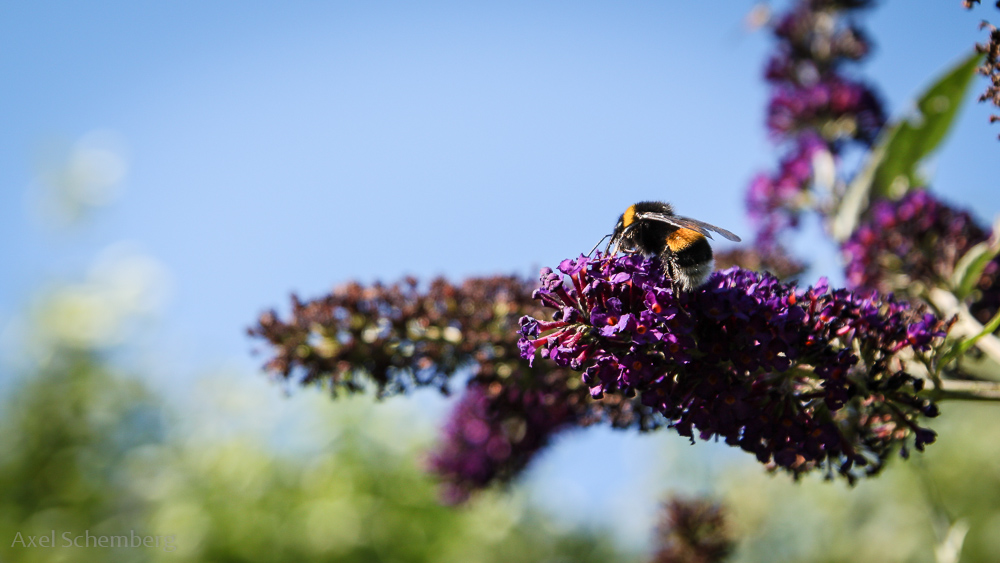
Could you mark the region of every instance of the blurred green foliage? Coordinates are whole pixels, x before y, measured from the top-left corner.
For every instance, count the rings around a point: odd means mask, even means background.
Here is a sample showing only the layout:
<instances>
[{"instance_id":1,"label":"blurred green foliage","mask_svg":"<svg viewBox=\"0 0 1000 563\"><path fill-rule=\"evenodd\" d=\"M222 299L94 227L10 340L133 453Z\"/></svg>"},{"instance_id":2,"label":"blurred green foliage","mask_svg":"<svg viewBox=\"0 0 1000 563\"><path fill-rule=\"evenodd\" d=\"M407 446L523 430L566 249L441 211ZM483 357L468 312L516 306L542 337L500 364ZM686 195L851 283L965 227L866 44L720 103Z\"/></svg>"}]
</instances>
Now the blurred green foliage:
<instances>
[{"instance_id":1,"label":"blurred green foliage","mask_svg":"<svg viewBox=\"0 0 1000 563\"><path fill-rule=\"evenodd\" d=\"M599 561L620 560L607 543L589 536L559 533L534 514L521 512L500 496L486 500L466 509L454 509L438 504L434 487L411 461L366 442L362 435L349 431L339 439L335 450L298 463L277 459L264 449L239 441L208 449L193 448L158 452L144 461L144 471L163 480L161 467L169 467L171 474L160 490L163 500L156 506L151 518L155 529L175 531L187 544L175 554L160 553L152 560L177 561L340 561L347 562L398 561L402 562Z\"/></svg>"},{"instance_id":2,"label":"blurred green foliage","mask_svg":"<svg viewBox=\"0 0 1000 563\"><path fill-rule=\"evenodd\" d=\"M595 535L558 530L514 498L501 495L486 496L467 508L453 509L438 503L435 486L422 472L411 448L387 448L386 425L366 424L363 416L342 417L340 428L331 428L330 446L313 455L280 455L249 437L206 438L180 432L139 379L116 374L109 363L96 353L60 350L50 356L45 366L25 375L4 402L0 430L0 561L222 561L271 562L302 561L499 562L503 561L596 562L627 560L608 541ZM88 533L92 536L162 536L160 547L71 547L66 540ZM40 538L54 533L56 547L36 545ZM360 401L346 410L357 411Z\"/></svg>"},{"instance_id":3,"label":"blurred green foliage","mask_svg":"<svg viewBox=\"0 0 1000 563\"><path fill-rule=\"evenodd\" d=\"M779 476L770 476L758 471L741 470L727 475L720 484L742 539L735 562L779 561L811 563L860 562L995 563L1000 549L1000 422L995 405L986 403L945 404L943 413L933 426L939 433L938 441L923 454L896 461L882 476L852 487L811 478L797 484ZM959 534L968 529L959 553L948 553L948 533Z\"/></svg>"},{"instance_id":4,"label":"blurred green foliage","mask_svg":"<svg viewBox=\"0 0 1000 563\"><path fill-rule=\"evenodd\" d=\"M159 408L140 383L115 376L89 353L63 351L48 359L28 380L5 399L0 420L0 538L0 561L93 561L95 556L86 549L26 548L28 536L49 536L56 529L55 546L63 545L62 532L70 532L72 538L88 529L94 535L120 532L139 527L145 512L144 501L130 490L128 476L123 465L131 451L144 445L158 443L163 436ZM100 557L108 561L130 561L135 559L110 553Z\"/></svg>"}]
</instances>

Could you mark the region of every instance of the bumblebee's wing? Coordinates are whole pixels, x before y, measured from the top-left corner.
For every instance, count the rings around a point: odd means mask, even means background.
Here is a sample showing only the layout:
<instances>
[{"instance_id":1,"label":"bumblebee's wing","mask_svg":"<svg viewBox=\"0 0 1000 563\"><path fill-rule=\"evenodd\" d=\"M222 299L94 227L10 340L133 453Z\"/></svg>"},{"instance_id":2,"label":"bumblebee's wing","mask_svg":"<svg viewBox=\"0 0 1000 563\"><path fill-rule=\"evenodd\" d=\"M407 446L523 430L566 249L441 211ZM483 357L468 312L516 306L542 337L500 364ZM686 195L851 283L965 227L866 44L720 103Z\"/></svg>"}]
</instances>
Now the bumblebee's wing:
<instances>
[{"instance_id":1,"label":"bumblebee's wing","mask_svg":"<svg viewBox=\"0 0 1000 563\"><path fill-rule=\"evenodd\" d=\"M728 230L718 227L708 223L685 217L676 217L677 220L683 222L682 226L693 230L697 230L710 238L712 238L710 234L705 231L713 231L721 235L728 240L736 242L741 242L741 238ZM701 230L694 228L698 226Z\"/></svg>"},{"instance_id":2,"label":"bumblebee's wing","mask_svg":"<svg viewBox=\"0 0 1000 563\"><path fill-rule=\"evenodd\" d=\"M648 212L640 214L640 218L658 221L673 225L677 227L693 230L709 238L713 238L709 231L717 232L727 239L736 242L741 242L740 237L725 229L697 220L681 216L664 214L662 213Z\"/></svg>"}]
</instances>

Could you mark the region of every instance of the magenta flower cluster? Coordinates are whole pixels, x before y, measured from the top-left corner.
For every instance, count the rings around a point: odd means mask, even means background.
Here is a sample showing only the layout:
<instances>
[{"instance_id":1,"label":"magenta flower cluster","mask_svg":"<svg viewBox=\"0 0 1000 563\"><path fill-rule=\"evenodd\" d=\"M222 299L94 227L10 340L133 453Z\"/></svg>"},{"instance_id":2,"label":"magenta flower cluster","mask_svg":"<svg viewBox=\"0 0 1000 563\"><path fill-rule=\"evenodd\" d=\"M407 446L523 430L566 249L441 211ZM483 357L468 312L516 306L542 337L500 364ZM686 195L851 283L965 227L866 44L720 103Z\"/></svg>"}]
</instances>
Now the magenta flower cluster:
<instances>
[{"instance_id":1,"label":"magenta flower cluster","mask_svg":"<svg viewBox=\"0 0 1000 563\"><path fill-rule=\"evenodd\" d=\"M919 416L936 416L937 406L920 396L924 381L909 374L900 352L923 354L944 335L944 324L931 315L920 315L903 303L828 288L824 283L805 290L783 284L771 275L734 268L713 274L707 284L691 292L677 292L658 261L628 256L563 261L557 273L545 268L536 298L555 311L551 321L522 317L520 347L525 358L542 357L583 372L582 379L596 399L608 394L639 395L642 403L658 411L679 434L690 438L719 439L756 455L758 460L797 475L821 466L850 480L879 471L890 454L900 448L905 455L909 444L920 450L935 439L934 432L918 425Z\"/></svg>"},{"instance_id":2,"label":"magenta flower cluster","mask_svg":"<svg viewBox=\"0 0 1000 563\"><path fill-rule=\"evenodd\" d=\"M848 17L852 10L867 7L871 2L839 0L799 0L784 15L777 17L773 32L778 41L776 50L768 64L765 76L773 88L767 111L767 126L773 138L787 147L778 171L757 175L750 184L747 195L747 207L757 229L756 246L766 253L779 247L779 234L786 229L798 226L800 212L817 206L809 193L813 156L821 150L836 158L848 142L870 146L886 122L885 112L873 89L861 82L847 77L842 70L844 63L860 61L870 52L870 45L864 34Z\"/></svg>"},{"instance_id":3,"label":"magenta flower cluster","mask_svg":"<svg viewBox=\"0 0 1000 563\"><path fill-rule=\"evenodd\" d=\"M465 501L473 491L482 489L494 482L507 482L524 468L538 451L548 444L552 435L576 422L576 414L561 394L537 389L522 389L495 384L487 386L474 383L469 385L459 402L451 413L438 444L429 459L429 468L442 481L442 496L444 501L453 504Z\"/></svg>"},{"instance_id":4,"label":"magenta flower cluster","mask_svg":"<svg viewBox=\"0 0 1000 563\"><path fill-rule=\"evenodd\" d=\"M866 7L871 2L850 2L822 0L800 0L785 14L778 18L773 30L779 43L767 66L765 78L775 87L768 111L768 129L779 139L788 138L800 130L820 133L828 142L835 144L844 139L854 139L870 144L886 120L883 109L875 94L868 86L844 76L840 69L843 63L860 61L870 52L870 43L861 30L843 17L853 10Z\"/></svg>"},{"instance_id":5,"label":"magenta flower cluster","mask_svg":"<svg viewBox=\"0 0 1000 563\"><path fill-rule=\"evenodd\" d=\"M818 83L807 86L782 86L776 89L768 108L767 124L770 132L781 139L801 129L809 131L820 130L832 137L847 134L868 144L872 143L885 120L881 106L871 90L863 84L835 76ZM826 125L844 119L852 120L849 130L838 131Z\"/></svg>"},{"instance_id":6,"label":"magenta flower cluster","mask_svg":"<svg viewBox=\"0 0 1000 563\"><path fill-rule=\"evenodd\" d=\"M914 190L897 201L881 200L872 205L865 219L841 248L845 259L848 286L852 288L900 294L908 293L917 281L921 287L948 287L958 261L975 245L986 240L989 235L968 212L954 208L936 198L927 190ZM971 306L972 313L983 323L1000 308L1000 261L994 259L987 265L977 286L978 292Z\"/></svg>"}]
</instances>

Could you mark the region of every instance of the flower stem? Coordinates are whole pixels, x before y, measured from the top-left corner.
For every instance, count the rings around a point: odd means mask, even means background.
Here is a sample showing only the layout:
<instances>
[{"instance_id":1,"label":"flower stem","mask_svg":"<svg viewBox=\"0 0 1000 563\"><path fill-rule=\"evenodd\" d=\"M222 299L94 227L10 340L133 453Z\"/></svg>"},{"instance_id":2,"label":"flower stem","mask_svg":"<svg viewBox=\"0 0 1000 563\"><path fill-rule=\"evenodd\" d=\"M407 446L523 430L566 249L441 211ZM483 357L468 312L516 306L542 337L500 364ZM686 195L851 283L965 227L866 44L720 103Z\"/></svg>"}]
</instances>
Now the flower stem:
<instances>
[{"instance_id":1,"label":"flower stem","mask_svg":"<svg viewBox=\"0 0 1000 563\"><path fill-rule=\"evenodd\" d=\"M975 344L981 351L1000 364L1000 339L992 334L984 333L984 327L971 314L966 306L958 301L952 293L938 288L932 288L928 295L928 300L944 316L957 316L957 321L950 332L950 336L956 336L976 339Z\"/></svg>"},{"instance_id":2,"label":"flower stem","mask_svg":"<svg viewBox=\"0 0 1000 563\"><path fill-rule=\"evenodd\" d=\"M1000 382L986 381L954 380L942 380L939 388L931 390L936 400L967 400L990 401L1000 401Z\"/></svg>"}]
</instances>

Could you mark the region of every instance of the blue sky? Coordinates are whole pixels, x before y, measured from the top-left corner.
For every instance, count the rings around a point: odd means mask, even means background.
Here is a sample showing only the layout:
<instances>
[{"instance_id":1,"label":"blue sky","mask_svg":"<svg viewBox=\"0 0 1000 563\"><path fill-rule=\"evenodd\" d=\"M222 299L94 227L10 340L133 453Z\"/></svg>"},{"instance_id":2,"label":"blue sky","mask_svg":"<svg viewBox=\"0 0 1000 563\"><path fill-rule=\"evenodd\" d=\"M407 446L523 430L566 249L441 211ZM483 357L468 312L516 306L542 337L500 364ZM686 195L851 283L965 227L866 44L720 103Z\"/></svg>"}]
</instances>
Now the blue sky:
<instances>
[{"instance_id":1,"label":"blue sky","mask_svg":"<svg viewBox=\"0 0 1000 563\"><path fill-rule=\"evenodd\" d=\"M750 238L743 208L743 190L754 172L774 166L776 155L763 126L767 92L760 75L771 43L766 33L749 33L741 23L754 2L521 2L170 2L95 2L5 2L0 25L0 183L0 236L5 275L0 276L0 323L5 322L42 281L82 271L97 251L118 240L134 241L169 269L174 287L156 340L177 385L208 364L235 364L250 372L259 364L243 331L265 307L284 307L291 290L311 298L346 280L393 280L404 274L461 276L500 273L535 274L537 268L589 250L628 204L644 199L669 199L681 213L714 223ZM877 83L893 116L904 112L913 94L979 40L978 21L998 14L989 5L967 13L957 1L885 1L866 20L877 50L859 73ZM94 129L113 130L125 141L128 169L120 199L94 216L89 227L64 232L41 229L25 210L26 193L47 157ZM934 188L987 222L1000 210L996 190L1000 128L987 125L988 107L969 102L934 165ZM579 440L556 451L536 473L587 491L591 475L556 470L591 444ZM835 273L835 255L817 233L804 232L789 243L816 258L814 275ZM615 442L625 459L641 447ZM626 469L605 461L608 474Z\"/></svg>"}]
</instances>

